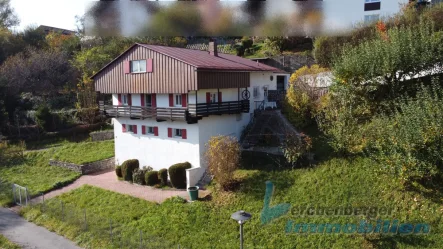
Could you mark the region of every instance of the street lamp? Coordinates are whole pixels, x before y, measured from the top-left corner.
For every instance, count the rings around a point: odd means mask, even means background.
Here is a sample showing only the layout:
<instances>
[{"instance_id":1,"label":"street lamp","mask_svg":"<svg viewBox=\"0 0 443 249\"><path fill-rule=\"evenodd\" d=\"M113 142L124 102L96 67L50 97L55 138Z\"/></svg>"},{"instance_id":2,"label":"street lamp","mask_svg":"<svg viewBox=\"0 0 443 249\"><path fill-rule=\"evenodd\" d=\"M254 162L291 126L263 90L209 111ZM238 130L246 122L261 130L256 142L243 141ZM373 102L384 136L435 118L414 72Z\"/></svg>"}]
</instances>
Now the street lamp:
<instances>
[{"instance_id":1,"label":"street lamp","mask_svg":"<svg viewBox=\"0 0 443 249\"><path fill-rule=\"evenodd\" d=\"M252 215L242 210L236 212L231 215L231 218L237 221L240 225L240 249L243 249L243 224L252 217Z\"/></svg>"}]
</instances>

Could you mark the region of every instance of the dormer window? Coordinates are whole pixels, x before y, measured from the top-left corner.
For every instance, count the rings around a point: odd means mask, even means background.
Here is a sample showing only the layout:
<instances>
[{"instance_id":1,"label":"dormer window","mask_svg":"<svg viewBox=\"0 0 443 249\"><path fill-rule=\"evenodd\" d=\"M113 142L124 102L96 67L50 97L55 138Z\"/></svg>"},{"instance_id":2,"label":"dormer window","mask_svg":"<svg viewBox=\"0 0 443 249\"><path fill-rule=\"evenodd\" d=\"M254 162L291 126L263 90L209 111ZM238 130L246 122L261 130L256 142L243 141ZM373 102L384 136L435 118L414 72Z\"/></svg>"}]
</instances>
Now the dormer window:
<instances>
[{"instance_id":1,"label":"dormer window","mask_svg":"<svg viewBox=\"0 0 443 249\"><path fill-rule=\"evenodd\" d=\"M130 64L131 73L142 73L147 72L146 61L147 60L133 60L135 61L131 61Z\"/></svg>"}]
</instances>

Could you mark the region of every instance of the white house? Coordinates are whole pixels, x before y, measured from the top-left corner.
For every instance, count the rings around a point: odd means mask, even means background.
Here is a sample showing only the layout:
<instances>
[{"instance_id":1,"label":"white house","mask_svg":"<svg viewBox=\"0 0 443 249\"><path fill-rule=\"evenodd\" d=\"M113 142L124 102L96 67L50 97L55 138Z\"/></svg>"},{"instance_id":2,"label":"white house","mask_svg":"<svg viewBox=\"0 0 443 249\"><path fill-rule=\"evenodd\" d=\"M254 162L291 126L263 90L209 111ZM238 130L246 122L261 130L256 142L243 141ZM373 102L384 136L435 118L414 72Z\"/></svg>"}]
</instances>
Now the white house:
<instances>
[{"instance_id":1,"label":"white house","mask_svg":"<svg viewBox=\"0 0 443 249\"><path fill-rule=\"evenodd\" d=\"M211 42L208 51L202 51L179 48L139 44L135 44L93 76L96 90L102 94L112 94L112 103L107 104L101 103L100 108L108 116L114 118L116 164L120 164L129 159L138 159L141 166L150 166L157 170L169 167L174 164L189 161L192 165L192 169L188 170L188 186L196 184L204 173L206 166L203 157L205 150L205 145L211 136L222 135L230 135L240 138L242 131L250 121L255 108L266 106L276 106L271 102L266 102L269 92L287 89L289 74L278 69L233 55L221 54L214 51L215 43Z\"/></svg>"}]
</instances>

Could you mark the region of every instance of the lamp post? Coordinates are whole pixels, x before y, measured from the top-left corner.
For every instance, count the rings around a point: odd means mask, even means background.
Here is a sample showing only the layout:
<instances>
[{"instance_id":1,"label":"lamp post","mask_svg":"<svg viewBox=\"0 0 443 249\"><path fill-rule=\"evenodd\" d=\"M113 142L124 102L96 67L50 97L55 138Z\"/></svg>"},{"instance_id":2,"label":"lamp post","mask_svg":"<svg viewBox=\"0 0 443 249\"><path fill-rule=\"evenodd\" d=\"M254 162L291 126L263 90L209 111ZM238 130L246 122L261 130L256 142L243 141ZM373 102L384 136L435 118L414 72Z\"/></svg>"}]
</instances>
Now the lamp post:
<instances>
[{"instance_id":1,"label":"lamp post","mask_svg":"<svg viewBox=\"0 0 443 249\"><path fill-rule=\"evenodd\" d=\"M231 215L231 218L235 220L239 223L240 227L240 249L243 249L243 224L252 217L252 215L242 210L236 212Z\"/></svg>"}]
</instances>

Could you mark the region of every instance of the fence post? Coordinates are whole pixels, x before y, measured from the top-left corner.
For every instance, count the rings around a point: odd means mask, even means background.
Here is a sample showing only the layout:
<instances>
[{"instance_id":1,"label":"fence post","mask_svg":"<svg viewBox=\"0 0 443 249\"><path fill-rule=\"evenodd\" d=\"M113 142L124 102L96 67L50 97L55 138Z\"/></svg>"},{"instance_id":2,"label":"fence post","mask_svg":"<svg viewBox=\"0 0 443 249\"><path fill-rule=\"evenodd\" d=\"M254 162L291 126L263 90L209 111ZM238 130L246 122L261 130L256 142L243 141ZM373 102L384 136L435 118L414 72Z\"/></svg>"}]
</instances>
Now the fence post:
<instances>
[{"instance_id":1,"label":"fence post","mask_svg":"<svg viewBox=\"0 0 443 249\"><path fill-rule=\"evenodd\" d=\"M25 203L26 207L28 204L28 200L29 196L27 195L29 195L28 190L27 188L23 189L25 190Z\"/></svg>"},{"instance_id":2,"label":"fence post","mask_svg":"<svg viewBox=\"0 0 443 249\"><path fill-rule=\"evenodd\" d=\"M12 184L12 191L14 202L15 203L17 203L16 199L16 195L15 186L16 185Z\"/></svg>"},{"instance_id":3,"label":"fence post","mask_svg":"<svg viewBox=\"0 0 443 249\"><path fill-rule=\"evenodd\" d=\"M21 188L19 188L19 192L20 204L18 205L23 206L21 205L22 203L21 192Z\"/></svg>"},{"instance_id":4,"label":"fence post","mask_svg":"<svg viewBox=\"0 0 443 249\"><path fill-rule=\"evenodd\" d=\"M87 222L86 209L84 209L84 229L87 230Z\"/></svg>"}]
</instances>

